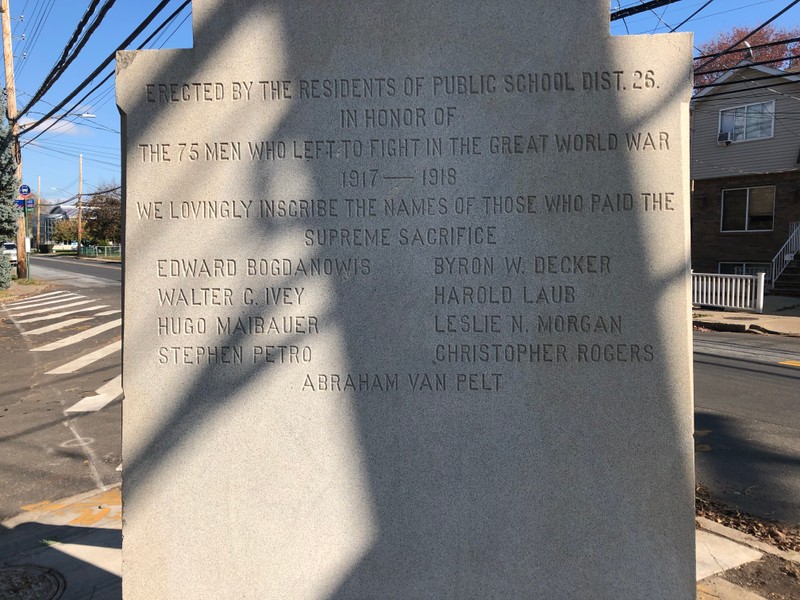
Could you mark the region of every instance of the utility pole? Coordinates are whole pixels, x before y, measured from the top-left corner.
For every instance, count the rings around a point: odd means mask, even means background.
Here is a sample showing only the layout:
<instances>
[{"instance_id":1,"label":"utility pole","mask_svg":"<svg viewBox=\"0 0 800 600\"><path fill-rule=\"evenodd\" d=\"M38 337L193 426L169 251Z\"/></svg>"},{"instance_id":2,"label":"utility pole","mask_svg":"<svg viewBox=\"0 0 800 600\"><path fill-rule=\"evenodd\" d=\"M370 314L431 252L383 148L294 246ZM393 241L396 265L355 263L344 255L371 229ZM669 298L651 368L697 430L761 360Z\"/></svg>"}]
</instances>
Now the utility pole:
<instances>
[{"instance_id":1,"label":"utility pole","mask_svg":"<svg viewBox=\"0 0 800 600\"><path fill-rule=\"evenodd\" d=\"M0 22L2 30L4 65L7 96L6 100L8 121L11 126L11 133L14 145L13 149L17 165L16 172L18 183L22 183L22 165L19 138L19 127L16 120L17 112L13 60L9 0L0 0ZM26 228L24 214L18 218L17 241L18 262L17 269L19 279L28 278L28 260L25 246L26 238ZM27 200L22 208L27 212Z\"/></svg>"},{"instance_id":2,"label":"utility pole","mask_svg":"<svg viewBox=\"0 0 800 600\"><path fill-rule=\"evenodd\" d=\"M41 205L42 201L41 194L41 176L38 176L37 201L36 199L37 215L36 242L37 251L39 251L40 246L41 214Z\"/></svg>"},{"instance_id":3,"label":"utility pole","mask_svg":"<svg viewBox=\"0 0 800 600\"><path fill-rule=\"evenodd\" d=\"M78 185L77 208L77 243L78 241L77 253L78 259L82 254L82 154L79 154L79 180Z\"/></svg>"}]
</instances>

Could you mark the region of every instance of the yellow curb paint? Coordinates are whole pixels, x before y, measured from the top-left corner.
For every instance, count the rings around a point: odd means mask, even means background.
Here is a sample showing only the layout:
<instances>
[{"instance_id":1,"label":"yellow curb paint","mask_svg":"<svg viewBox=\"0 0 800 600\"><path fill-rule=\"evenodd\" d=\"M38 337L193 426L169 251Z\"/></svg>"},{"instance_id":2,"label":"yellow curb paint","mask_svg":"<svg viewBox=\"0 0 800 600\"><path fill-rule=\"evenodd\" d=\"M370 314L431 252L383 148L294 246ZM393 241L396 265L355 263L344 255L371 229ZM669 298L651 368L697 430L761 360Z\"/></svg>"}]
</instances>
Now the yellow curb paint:
<instances>
[{"instance_id":1,"label":"yellow curb paint","mask_svg":"<svg viewBox=\"0 0 800 600\"><path fill-rule=\"evenodd\" d=\"M93 525L104 519L112 519L116 521L121 521L121 492L119 488L115 488L80 501L69 503L55 503L47 501L31 504L21 507L25 511L29 512L36 511L51 513L60 513L66 516L73 514L79 515L70 522L71 525Z\"/></svg>"},{"instance_id":2,"label":"yellow curb paint","mask_svg":"<svg viewBox=\"0 0 800 600\"><path fill-rule=\"evenodd\" d=\"M777 364L796 367L800 367L800 361L795 360L792 360L788 361L784 361Z\"/></svg>"},{"instance_id":3,"label":"yellow curb paint","mask_svg":"<svg viewBox=\"0 0 800 600\"><path fill-rule=\"evenodd\" d=\"M70 522L70 525L83 525L87 526L96 524L104 518L110 513L111 508L104 508L95 512L93 509L84 509L82 515Z\"/></svg>"},{"instance_id":4,"label":"yellow curb paint","mask_svg":"<svg viewBox=\"0 0 800 600\"><path fill-rule=\"evenodd\" d=\"M37 503L20 507L24 510L29 512L37 510L48 512L54 512L62 509L66 507L67 505L59 503L54 503L47 501Z\"/></svg>"},{"instance_id":5,"label":"yellow curb paint","mask_svg":"<svg viewBox=\"0 0 800 600\"><path fill-rule=\"evenodd\" d=\"M697 600L719 600L720 597L716 594L715 594L711 588L704 584L697 584L696 588L697 594Z\"/></svg>"}]
</instances>

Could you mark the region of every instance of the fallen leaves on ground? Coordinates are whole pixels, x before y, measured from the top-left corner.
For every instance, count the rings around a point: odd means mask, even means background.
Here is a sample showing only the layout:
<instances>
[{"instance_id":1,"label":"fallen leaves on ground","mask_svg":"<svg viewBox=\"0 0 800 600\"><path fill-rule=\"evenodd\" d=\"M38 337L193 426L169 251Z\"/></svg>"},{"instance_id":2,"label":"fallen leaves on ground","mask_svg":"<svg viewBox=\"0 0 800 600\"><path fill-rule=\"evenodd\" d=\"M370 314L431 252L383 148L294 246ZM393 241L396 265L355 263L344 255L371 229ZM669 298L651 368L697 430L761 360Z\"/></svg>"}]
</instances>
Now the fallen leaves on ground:
<instances>
[{"instance_id":1,"label":"fallen leaves on ground","mask_svg":"<svg viewBox=\"0 0 800 600\"><path fill-rule=\"evenodd\" d=\"M697 516L703 517L725 526L748 534L781 550L800 552L800 525L787 524L772 520L756 517L729 507L711 498L707 489L698 484L695 495Z\"/></svg>"}]
</instances>

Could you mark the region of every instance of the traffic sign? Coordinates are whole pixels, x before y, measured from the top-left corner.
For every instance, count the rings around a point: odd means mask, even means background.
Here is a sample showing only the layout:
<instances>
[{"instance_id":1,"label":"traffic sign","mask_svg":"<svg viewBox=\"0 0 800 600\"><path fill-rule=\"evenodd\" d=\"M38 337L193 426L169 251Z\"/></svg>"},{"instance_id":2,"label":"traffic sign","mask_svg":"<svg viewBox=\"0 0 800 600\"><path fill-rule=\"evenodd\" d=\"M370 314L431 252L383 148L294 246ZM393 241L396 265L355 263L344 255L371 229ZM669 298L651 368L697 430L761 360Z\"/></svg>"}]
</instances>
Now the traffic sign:
<instances>
[{"instance_id":1,"label":"traffic sign","mask_svg":"<svg viewBox=\"0 0 800 600\"><path fill-rule=\"evenodd\" d=\"M33 208L35 204L35 199L32 198L28 199L15 199L15 204L16 206L21 208L27 205L27 208Z\"/></svg>"},{"instance_id":2,"label":"traffic sign","mask_svg":"<svg viewBox=\"0 0 800 600\"><path fill-rule=\"evenodd\" d=\"M22 198L27 199L31 194L31 187L25 184L22 184L19 188L19 192L22 197Z\"/></svg>"}]
</instances>

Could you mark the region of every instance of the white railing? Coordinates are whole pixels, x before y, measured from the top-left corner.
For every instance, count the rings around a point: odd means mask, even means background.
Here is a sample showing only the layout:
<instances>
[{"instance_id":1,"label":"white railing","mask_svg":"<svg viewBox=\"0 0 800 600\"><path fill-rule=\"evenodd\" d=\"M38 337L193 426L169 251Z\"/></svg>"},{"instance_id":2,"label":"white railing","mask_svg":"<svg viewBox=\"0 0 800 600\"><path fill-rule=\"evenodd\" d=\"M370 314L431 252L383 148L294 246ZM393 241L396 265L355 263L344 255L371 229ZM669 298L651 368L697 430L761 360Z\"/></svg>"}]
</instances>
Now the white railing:
<instances>
[{"instance_id":1,"label":"white railing","mask_svg":"<svg viewBox=\"0 0 800 600\"><path fill-rule=\"evenodd\" d=\"M792 232L784 245L778 252L772 260L771 275L771 280L773 287L777 279L800 250L800 222L793 222L790 226Z\"/></svg>"},{"instance_id":2,"label":"white railing","mask_svg":"<svg viewBox=\"0 0 800 600\"><path fill-rule=\"evenodd\" d=\"M734 268L733 273L737 275L756 275L760 273L765 273L765 281L768 285L770 282L771 270L770 265L766 263L762 265L739 267Z\"/></svg>"},{"instance_id":3,"label":"white railing","mask_svg":"<svg viewBox=\"0 0 800 600\"><path fill-rule=\"evenodd\" d=\"M756 275L733 275L692 273L692 304L697 305L751 311L762 314L764 302L764 291L765 273L760 273Z\"/></svg>"}]
</instances>

